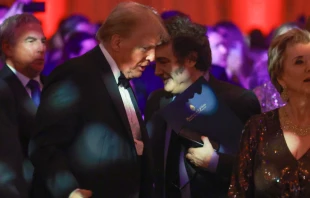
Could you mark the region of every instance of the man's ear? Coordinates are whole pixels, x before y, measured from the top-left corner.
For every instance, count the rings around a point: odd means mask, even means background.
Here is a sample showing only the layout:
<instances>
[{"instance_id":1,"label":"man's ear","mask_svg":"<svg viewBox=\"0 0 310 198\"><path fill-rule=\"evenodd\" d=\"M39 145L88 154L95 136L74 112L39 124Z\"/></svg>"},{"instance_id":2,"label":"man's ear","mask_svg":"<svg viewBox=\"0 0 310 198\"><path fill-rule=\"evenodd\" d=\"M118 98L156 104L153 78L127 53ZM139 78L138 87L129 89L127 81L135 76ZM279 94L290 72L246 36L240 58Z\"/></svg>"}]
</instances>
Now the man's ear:
<instances>
[{"instance_id":1,"label":"man's ear","mask_svg":"<svg viewBox=\"0 0 310 198\"><path fill-rule=\"evenodd\" d=\"M120 51L121 46L122 38L119 34L116 34L112 35L110 43L111 43L111 48L115 51Z\"/></svg>"},{"instance_id":2,"label":"man's ear","mask_svg":"<svg viewBox=\"0 0 310 198\"><path fill-rule=\"evenodd\" d=\"M195 67L195 66L197 62L197 52L191 52L186 58L184 64L188 66L189 67Z\"/></svg>"}]
</instances>

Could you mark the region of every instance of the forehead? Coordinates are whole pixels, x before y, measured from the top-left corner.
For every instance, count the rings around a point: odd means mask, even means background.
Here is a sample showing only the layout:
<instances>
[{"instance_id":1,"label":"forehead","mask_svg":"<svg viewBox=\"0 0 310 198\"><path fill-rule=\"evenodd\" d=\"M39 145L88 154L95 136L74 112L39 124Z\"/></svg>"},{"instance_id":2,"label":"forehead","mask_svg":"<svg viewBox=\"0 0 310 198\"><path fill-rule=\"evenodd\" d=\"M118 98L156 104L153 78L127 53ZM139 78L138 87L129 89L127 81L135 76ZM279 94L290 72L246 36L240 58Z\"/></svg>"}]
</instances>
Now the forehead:
<instances>
[{"instance_id":1,"label":"forehead","mask_svg":"<svg viewBox=\"0 0 310 198\"><path fill-rule=\"evenodd\" d=\"M172 48L172 44L170 42L169 44L163 45L156 47L155 52L155 59L158 58L162 58L171 59L175 58Z\"/></svg>"},{"instance_id":2,"label":"forehead","mask_svg":"<svg viewBox=\"0 0 310 198\"><path fill-rule=\"evenodd\" d=\"M216 32L211 32L207 34L209 35L208 36L210 43L219 42L225 41L224 40L223 36Z\"/></svg>"},{"instance_id":3,"label":"forehead","mask_svg":"<svg viewBox=\"0 0 310 198\"><path fill-rule=\"evenodd\" d=\"M154 45L158 45L160 43L161 39L161 35L166 31L160 22L153 18L148 17L146 18L149 18L149 21L145 19L138 23L133 29L131 36L131 38L136 39L143 42L147 42Z\"/></svg>"},{"instance_id":4,"label":"forehead","mask_svg":"<svg viewBox=\"0 0 310 198\"><path fill-rule=\"evenodd\" d=\"M293 57L302 56L306 56L310 57L310 42L306 43L303 43L289 44L286 49L285 51L285 55L288 57L295 58Z\"/></svg>"},{"instance_id":5,"label":"forehead","mask_svg":"<svg viewBox=\"0 0 310 198\"><path fill-rule=\"evenodd\" d=\"M22 25L16 28L14 32L15 34L15 38L18 38L26 36L30 36L30 35L35 37L36 36L44 36L44 34L41 25L38 23L29 23Z\"/></svg>"}]
</instances>

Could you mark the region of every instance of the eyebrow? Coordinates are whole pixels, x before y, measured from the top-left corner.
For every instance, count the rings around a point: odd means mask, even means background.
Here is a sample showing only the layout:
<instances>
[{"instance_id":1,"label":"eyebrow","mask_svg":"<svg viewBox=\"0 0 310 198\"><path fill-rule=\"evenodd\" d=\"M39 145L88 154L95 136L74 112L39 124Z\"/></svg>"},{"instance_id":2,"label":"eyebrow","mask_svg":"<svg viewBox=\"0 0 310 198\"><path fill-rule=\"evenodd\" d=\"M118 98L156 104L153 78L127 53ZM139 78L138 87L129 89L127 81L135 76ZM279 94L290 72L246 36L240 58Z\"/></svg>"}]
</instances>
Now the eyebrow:
<instances>
[{"instance_id":1,"label":"eyebrow","mask_svg":"<svg viewBox=\"0 0 310 198\"><path fill-rule=\"evenodd\" d=\"M305 56L302 55L298 55L300 56L297 56L292 59L293 61L297 59L303 58Z\"/></svg>"},{"instance_id":2,"label":"eyebrow","mask_svg":"<svg viewBox=\"0 0 310 198\"><path fill-rule=\"evenodd\" d=\"M170 61L168 58L164 57L157 57L156 56L155 61Z\"/></svg>"},{"instance_id":3,"label":"eyebrow","mask_svg":"<svg viewBox=\"0 0 310 198\"><path fill-rule=\"evenodd\" d=\"M28 38L27 36L25 40L36 40L38 39L32 36L28 36ZM46 37L43 37L39 40L46 40Z\"/></svg>"}]
</instances>

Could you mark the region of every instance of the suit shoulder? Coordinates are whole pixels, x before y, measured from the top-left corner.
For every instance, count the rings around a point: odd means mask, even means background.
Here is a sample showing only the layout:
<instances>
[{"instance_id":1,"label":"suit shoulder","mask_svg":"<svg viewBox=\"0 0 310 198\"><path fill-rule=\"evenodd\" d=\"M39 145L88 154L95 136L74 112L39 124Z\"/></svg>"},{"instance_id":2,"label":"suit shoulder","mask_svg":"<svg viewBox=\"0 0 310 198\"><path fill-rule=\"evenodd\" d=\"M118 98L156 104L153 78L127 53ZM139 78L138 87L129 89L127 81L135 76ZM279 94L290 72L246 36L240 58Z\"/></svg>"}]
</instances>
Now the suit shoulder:
<instances>
[{"instance_id":1,"label":"suit shoulder","mask_svg":"<svg viewBox=\"0 0 310 198\"><path fill-rule=\"evenodd\" d=\"M147 100L145 110L145 121L147 121L151 118L154 113L160 109L160 102L162 98L167 97L167 98L172 96L172 94L168 92L167 92L163 89L158 89L160 90L156 90L151 93Z\"/></svg>"},{"instance_id":2,"label":"suit shoulder","mask_svg":"<svg viewBox=\"0 0 310 198\"><path fill-rule=\"evenodd\" d=\"M6 112L8 114L12 114L15 109L14 105L15 103L15 98L11 89L7 83L2 79L0 79L0 108L2 112Z\"/></svg>"},{"instance_id":3,"label":"suit shoulder","mask_svg":"<svg viewBox=\"0 0 310 198\"><path fill-rule=\"evenodd\" d=\"M231 97L228 98L237 100L252 99L257 100L257 98L253 91L240 87L236 85L231 84L227 82L222 81L218 81L220 82L220 85L218 86L222 87L223 91L224 92Z\"/></svg>"},{"instance_id":4,"label":"suit shoulder","mask_svg":"<svg viewBox=\"0 0 310 198\"><path fill-rule=\"evenodd\" d=\"M258 114L251 116L249 120L247 121L246 125L250 126L250 128L259 129L257 128L265 127L268 123L268 122L272 124L273 125L277 123L275 119L279 118L277 117L278 109L275 109L270 111Z\"/></svg>"},{"instance_id":5,"label":"suit shoulder","mask_svg":"<svg viewBox=\"0 0 310 198\"><path fill-rule=\"evenodd\" d=\"M85 77L87 73L88 67L86 67L84 58L81 56L82 57L73 58L67 61L66 61L58 66L52 71L50 75L45 78L45 80L44 87L48 87L50 84L61 81L65 81L73 78L78 79L86 79L83 77Z\"/></svg>"}]
</instances>

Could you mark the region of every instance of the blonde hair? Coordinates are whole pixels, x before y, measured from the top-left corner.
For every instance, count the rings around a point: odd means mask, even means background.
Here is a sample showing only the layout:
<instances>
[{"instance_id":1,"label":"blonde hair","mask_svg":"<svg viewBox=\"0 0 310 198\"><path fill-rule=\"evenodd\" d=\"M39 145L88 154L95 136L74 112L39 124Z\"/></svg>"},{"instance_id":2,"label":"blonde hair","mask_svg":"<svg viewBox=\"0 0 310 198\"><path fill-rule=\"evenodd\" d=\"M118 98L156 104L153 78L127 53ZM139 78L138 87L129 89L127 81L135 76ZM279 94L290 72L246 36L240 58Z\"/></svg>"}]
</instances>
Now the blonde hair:
<instances>
[{"instance_id":1,"label":"blonde hair","mask_svg":"<svg viewBox=\"0 0 310 198\"><path fill-rule=\"evenodd\" d=\"M134 2L122 2L115 7L109 15L106 20L99 29L96 35L97 39L101 41L105 42L109 41L114 34L118 34L124 37L129 37L136 25L140 24L143 18L151 16L158 22L153 25L158 25L162 26L163 32L162 34L165 35L164 26L161 19L156 10L151 7L141 4ZM166 36L161 36L164 37Z\"/></svg>"},{"instance_id":2,"label":"blonde hair","mask_svg":"<svg viewBox=\"0 0 310 198\"><path fill-rule=\"evenodd\" d=\"M273 39L269 48L268 53L268 70L270 77L271 81L279 93L282 93L283 89L283 88L279 83L277 79L282 75L284 66L283 63L284 58L284 54L288 45L292 45L300 43L309 43L310 41L310 34L308 31L296 28L293 28L285 33L278 36Z\"/></svg>"}]
</instances>

